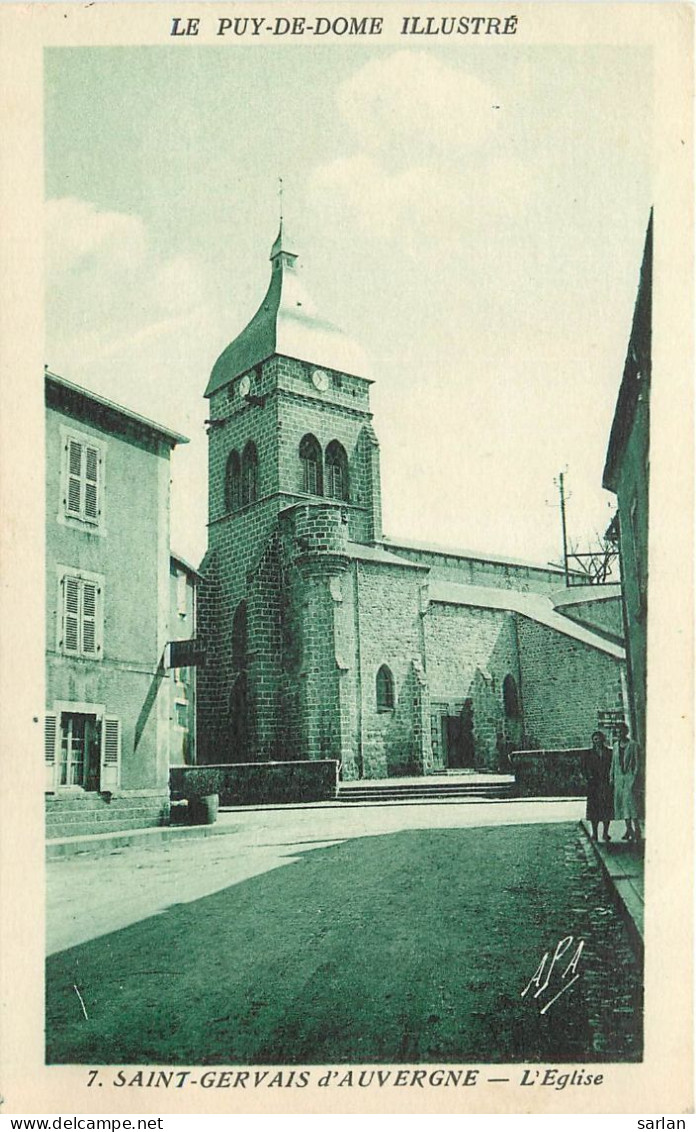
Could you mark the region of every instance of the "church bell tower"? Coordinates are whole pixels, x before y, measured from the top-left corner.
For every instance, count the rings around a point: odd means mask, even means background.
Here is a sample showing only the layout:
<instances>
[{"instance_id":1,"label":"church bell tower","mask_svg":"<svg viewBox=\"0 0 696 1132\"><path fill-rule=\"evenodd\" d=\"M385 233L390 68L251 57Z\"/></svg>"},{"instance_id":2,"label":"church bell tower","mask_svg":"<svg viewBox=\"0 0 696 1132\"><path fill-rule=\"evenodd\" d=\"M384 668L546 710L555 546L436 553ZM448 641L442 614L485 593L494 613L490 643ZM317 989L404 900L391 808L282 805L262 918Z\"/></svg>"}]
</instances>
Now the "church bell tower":
<instances>
[{"instance_id":1,"label":"church bell tower","mask_svg":"<svg viewBox=\"0 0 696 1132\"><path fill-rule=\"evenodd\" d=\"M331 609L323 600L343 568L349 543L373 544L381 538L379 451L368 400L371 381L366 356L356 343L321 315L302 283L298 259L282 222L270 254L271 272L267 292L255 315L215 362L205 394L209 401L209 534L199 620L208 658L199 683L199 750L205 762L241 762L293 757L341 757L340 724L336 738L332 684L336 665L330 640L326 657L312 630L321 621L330 636Z\"/></svg>"}]
</instances>

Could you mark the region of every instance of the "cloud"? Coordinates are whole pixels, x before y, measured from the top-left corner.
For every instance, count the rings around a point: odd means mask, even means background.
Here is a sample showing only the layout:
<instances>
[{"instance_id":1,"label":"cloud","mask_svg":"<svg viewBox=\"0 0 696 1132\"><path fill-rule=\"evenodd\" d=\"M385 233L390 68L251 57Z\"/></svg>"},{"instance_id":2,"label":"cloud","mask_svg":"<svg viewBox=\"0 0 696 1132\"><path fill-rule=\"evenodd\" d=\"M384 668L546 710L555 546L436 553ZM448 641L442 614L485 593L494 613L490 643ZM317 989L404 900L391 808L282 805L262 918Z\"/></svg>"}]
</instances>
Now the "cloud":
<instances>
[{"instance_id":1,"label":"cloud","mask_svg":"<svg viewBox=\"0 0 696 1132\"><path fill-rule=\"evenodd\" d=\"M407 153L416 148L421 154L446 155L481 145L491 137L496 127L495 97L488 86L464 70L452 68L431 55L414 51L400 51L383 58L370 61L341 85L337 95L339 109L359 145L370 152Z\"/></svg>"},{"instance_id":2,"label":"cloud","mask_svg":"<svg viewBox=\"0 0 696 1132\"><path fill-rule=\"evenodd\" d=\"M365 233L378 240L390 240L397 235L409 246L428 247L436 254L441 254L442 245L454 241L459 245L467 232L473 235L487 224L515 220L528 205L536 188L533 170L512 159L493 159L475 167L456 165L431 166L420 164L396 171L389 171L379 159L364 151L335 160L315 169L309 185L312 211L324 215L328 227L337 225L340 217L349 214Z\"/></svg>"},{"instance_id":3,"label":"cloud","mask_svg":"<svg viewBox=\"0 0 696 1132\"><path fill-rule=\"evenodd\" d=\"M147 226L141 217L100 210L92 203L70 197L46 202L46 361L52 369L83 386L192 437L192 443L176 453L173 461L172 538L183 554L195 561L203 551L207 481L201 395L214 357L214 344L224 335L226 322L212 296L206 273L197 258L179 252L163 256L150 240Z\"/></svg>"},{"instance_id":4,"label":"cloud","mask_svg":"<svg viewBox=\"0 0 696 1132\"><path fill-rule=\"evenodd\" d=\"M369 238L385 242L397 237L415 254L441 255L450 242L459 246L490 223L513 222L527 209L538 185L533 167L511 155L501 156L496 139L498 117L496 93L476 77L420 51L398 51L385 58L371 60L347 79L337 90L338 110L348 125L351 151L315 168L308 184L312 210L330 229L349 216Z\"/></svg>"},{"instance_id":5,"label":"cloud","mask_svg":"<svg viewBox=\"0 0 696 1132\"><path fill-rule=\"evenodd\" d=\"M109 258L121 267L141 263L146 253L147 238L141 218L113 212L99 212L94 204L75 198L68 197L47 200L45 210L47 267L50 274L57 275L84 265L93 257Z\"/></svg>"},{"instance_id":6,"label":"cloud","mask_svg":"<svg viewBox=\"0 0 696 1132\"><path fill-rule=\"evenodd\" d=\"M203 272L199 264L191 258L183 255L176 255L157 264L152 281L151 292L153 300L161 309L170 313L187 312L194 308L203 306L207 300L206 287Z\"/></svg>"},{"instance_id":7,"label":"cloud","mask_svg":"<svg viewBox=\"0 0 696 1132\"><path fill-rule=\"evenodd\" d=\"M54 363L83 370L97 360L129 353L146 341L180 335L207 306L205 275L195 258L179 254L163 258L151 244L142 218L98 210L94 204L74 198L50 199L46 205L47 313L48 348Z\"/></svg>"}]
</instances>

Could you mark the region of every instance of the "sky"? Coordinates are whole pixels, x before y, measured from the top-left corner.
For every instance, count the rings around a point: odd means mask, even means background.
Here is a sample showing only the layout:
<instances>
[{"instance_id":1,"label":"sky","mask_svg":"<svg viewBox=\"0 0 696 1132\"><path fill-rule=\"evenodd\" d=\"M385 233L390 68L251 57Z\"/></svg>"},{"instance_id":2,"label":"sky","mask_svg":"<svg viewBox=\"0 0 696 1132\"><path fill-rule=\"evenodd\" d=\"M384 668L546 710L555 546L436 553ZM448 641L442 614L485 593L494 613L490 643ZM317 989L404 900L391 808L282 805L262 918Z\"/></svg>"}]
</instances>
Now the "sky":
<instances>
[{"instance_id":1,"label":"sky","mask_svg":"<svg viewBox=\"0 0 696 1132\"><path fill-rule=\"evenodd\" d=\"M559 472L566 473L569 539L582 550L595 543L612 516L612 497L601 489L602 470L630 329L651 195L651 56L644 48L506 45L473 53L450 43L421 46L410 48L339 43L308 47L230 45L52 49L45 51L46 361L50 369L192 438L172 459L172 545L195 564L205 551L207 506L206 383L217 356L253 316L265 293L278 221L278 176L284 181L284 212L307 287L323 314L360 342L371 358L373 423L381 445L383 520L386 535L542 562L561 560L561 529L556 482Z\"/></svg>"}]
</instances>

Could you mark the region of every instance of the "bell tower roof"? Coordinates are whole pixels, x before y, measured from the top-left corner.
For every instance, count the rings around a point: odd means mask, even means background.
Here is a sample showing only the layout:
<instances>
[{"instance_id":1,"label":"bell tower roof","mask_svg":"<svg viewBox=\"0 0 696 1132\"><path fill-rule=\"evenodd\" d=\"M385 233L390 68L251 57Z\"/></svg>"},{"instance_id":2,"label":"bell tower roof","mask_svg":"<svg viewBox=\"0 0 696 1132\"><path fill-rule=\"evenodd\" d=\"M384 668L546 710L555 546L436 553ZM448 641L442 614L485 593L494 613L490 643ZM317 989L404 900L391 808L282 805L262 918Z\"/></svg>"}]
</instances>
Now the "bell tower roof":
<instances>
[{"instance_id":1,"label":"bell tower roof","mask_svg":"<svg viewBox=\"0 0 696 1132\"><path fill-rule=\"evenodd\" d=\"M291 251L292 242L288 235L287 230L283 217L281 215L278 234L271 249L270 258L272 262L279 256L285 256L294 263L298 258L297 254Z\"/></svg>"},{"instance_id":2,"label":"bell tower roof","mask_svg":"<svg viewBox=\"0 0 696 1132\"><path fill-rule=\"evenodd\" d=\"M271 276L267 292L258 310L249 323L222 353L214 365L205 395L210 396L239 375L274 354L279 354L359 377L370 378L369 365L365 354L360 346L333 324L321 317L314 302L303 287L297 267L298 254L291 250L293 246L281 217L279 231L271 250Z\"/></svg>"}]
</instances>

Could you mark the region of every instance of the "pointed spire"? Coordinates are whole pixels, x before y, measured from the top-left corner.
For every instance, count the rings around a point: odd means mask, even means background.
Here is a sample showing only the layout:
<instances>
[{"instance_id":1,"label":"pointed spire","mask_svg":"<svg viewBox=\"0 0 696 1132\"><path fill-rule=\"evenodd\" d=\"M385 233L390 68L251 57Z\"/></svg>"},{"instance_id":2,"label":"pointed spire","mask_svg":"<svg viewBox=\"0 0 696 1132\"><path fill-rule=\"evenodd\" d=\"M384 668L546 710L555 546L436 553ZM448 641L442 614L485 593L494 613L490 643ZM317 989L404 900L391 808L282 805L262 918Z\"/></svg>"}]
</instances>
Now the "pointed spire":
<instances>
[{"instance_id":1,"label":"pointed spire","mask_svg":"<svg viewBox=\"0 0 696 1132\"><path fill-rule=\"evenodd\" d=\"M296 253L290 250L292 243L288 237L283 220L281 219L278 234L271 250L270 260L274 261L283 256L284 262L291 266L298 257Z\"/></svg>"},{"instance_id":2,"label":"pointed spire","mask_svg":"<svg viewBox=\"0 0 696 1132\"><path fill-rule=\"evenodd\" d=\"M283 178L279 176L278 180L279 184L278 190L279 202L279 228L278 235L272 247L270 258L272 262L278 260L288 266L292 267L297 258L297 254L290 250L292 243L288 238L284 222Z\"/></svg>"},{"instance_id":3,"label":"pointed spire","mask_svg":"<svg viewBox=\"0 0 696 1132\"><path fill-rule=\"evenodd\" d=\"M284 219L281 214L278 235L271 250L271 276L266 294L253 318L221 354L214 367L205 394L210 396L258 363L277 354L306 361L315 365L364 378L368 378L369 364L361 348L334 325L322 318L310 296L302 285L301 274L295 267L297 256L286 233Z\"/></svg>"}]
</instances>

